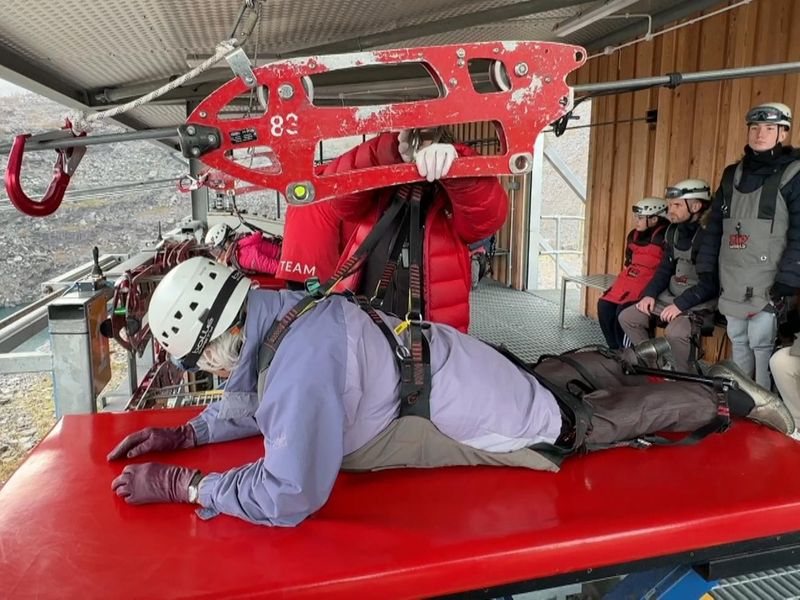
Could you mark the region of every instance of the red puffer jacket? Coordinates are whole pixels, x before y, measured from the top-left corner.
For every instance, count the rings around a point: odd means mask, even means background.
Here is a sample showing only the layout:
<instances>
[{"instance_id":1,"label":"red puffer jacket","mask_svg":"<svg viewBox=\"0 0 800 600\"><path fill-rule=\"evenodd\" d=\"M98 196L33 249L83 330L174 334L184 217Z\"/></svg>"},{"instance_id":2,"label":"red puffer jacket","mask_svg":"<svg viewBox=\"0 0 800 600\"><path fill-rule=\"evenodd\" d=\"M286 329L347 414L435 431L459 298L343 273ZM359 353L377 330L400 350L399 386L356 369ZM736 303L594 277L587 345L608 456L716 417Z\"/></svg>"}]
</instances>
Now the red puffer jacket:
<instances>
[{"instance_id":1,"label":"red puffer jacket","mask_svg":"<svg viewBox=\"0 0 800 600\"><path fill-rule=\"evenodd\" d=\"M280 243L272 238L263 237L261 232L254 232L237 239L234 244L232 264L246 273L260 273L274 275L278 267L278 260L281 249Z\"/></svg>"},{"instance_id":2,"label":"red puffer jacket","mask_svg":"<svg viewBox=\"0 0 800 600\"><path fill-rule=\"evenodd\" d=\"M471 274L468 244L491 236L504 224L508 209L508 197L496 177L446 178L437 183L434 198L426 213L425 222L423 268L426 317L433 322L446 323L466 333L469 323L469 296L471 285ZM333 210L346 222L358 223L339 260L339 264L347 260L363 241L391 201L392 187L337 198L331 201ZM397 135L387 133L367 141L325 166L326 174L403 162L397 151ZM459 156L476 155L475 151L467 146L455 145ZM350 289L358 289L359 272L344 284Z\"/></svg>"},{"instance_id":3,"label":"red puffer jacket","mask_svg":"<svg viewBox=\"0 0 800 600\"><path fill-rule=\"evenodd\" d=\"M507 195L496 177L444 179L437 186L435 197L426 214L423 266L425 302L428 320L448 324L466 333L469 323L469 297L471 274L467 244L489 237L503 225L508 211ZM287 211L282 252L277 277L291 281L302 282L313 276L324 282L331 277L336 267L348 258L365 238L390 201L392 188L358 193L306 206L290 206ZM321 171L327 174L403 162L397 151L397 134L383 134L356 147L324 166ZM475 151L466 146L455 145L460 156L476 155ZM357 289L357 278L345 282L350 289Z\"/></svg>"}]
</instances>

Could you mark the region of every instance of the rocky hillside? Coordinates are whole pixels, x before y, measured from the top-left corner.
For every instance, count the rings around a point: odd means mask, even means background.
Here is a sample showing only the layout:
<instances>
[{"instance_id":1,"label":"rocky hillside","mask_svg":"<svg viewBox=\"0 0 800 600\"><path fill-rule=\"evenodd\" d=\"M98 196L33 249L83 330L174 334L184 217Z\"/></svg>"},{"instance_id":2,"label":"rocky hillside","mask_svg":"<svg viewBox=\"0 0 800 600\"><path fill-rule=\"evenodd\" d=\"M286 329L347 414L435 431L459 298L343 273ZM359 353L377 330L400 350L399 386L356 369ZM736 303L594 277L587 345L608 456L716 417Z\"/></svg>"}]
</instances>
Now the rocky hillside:
<instances>
[{"instance_id":1,"label":"rocky hillside","mask_svg":"<svg viewBox=\"0 0 800 600\"><path fill-rule=\"evenodd\" d=\"M40 293L39 283L91 259L91 248L96 244L102 253L128 253L136 250L146 241L155 238L159 221L167 229L191 212L189 197L176 191L174 186L168 184L157 190L129 192L120 195L100 194L66 201L55 214L45 218L30 218L16 211L7 199L4 189L0 193L0 253L4 258L0 264L0 306L15 306L36 299ZM176 179L189 169L182 158L160 145L148 141L90 147L69 186L72 191L112 186L127 182L152 181L169 178ZM9 143L17 133L28 132L37 133L57 128L67 112L63 107L33 94L0 97L0 144ZM29 152L24 162L22 174L26 191L34 199L48 186L56 152ZM95 128L96 133L120 132L123 128L112 126ZM5 172L7 156L0 154L0 171Z\"/></svg>"}]
</instances>

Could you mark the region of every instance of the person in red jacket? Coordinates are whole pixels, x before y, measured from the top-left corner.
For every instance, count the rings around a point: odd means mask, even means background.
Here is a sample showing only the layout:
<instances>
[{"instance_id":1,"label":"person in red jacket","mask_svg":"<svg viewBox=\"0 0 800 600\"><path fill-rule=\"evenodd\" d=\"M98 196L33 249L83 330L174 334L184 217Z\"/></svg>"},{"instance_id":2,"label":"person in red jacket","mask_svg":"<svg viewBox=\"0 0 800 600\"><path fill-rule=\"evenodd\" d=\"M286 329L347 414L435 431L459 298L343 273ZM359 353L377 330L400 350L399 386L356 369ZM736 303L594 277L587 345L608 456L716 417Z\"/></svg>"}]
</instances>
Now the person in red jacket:
<instances>
[{"instance_id":1,"label":"person in red jacket","mask_svg":"<svg viewBox=\"0 0 800 600\"><path fill-rule=\"evenodd\" d=\"M211 227L205 237L205 243L212 247L212 252L220 262L231 266L248 274L260 274L273 275L277 272L281 246L280 239L264 236L261 231L250 232L238 236L233 229L223 222Z\"/></svg>"},{"instance_id":2,"label":"person in red jacket","mask_svg":"<svg viewBox=\"0 0 800 600\"><path fill-rule=\"evenodd\" d=\"M413 161L427 182L422 204L423 241L422 270L424 320L447 324L466 333L469 323L469 295L471 284L469 245L492 235L504 224L508 210L508 197L495 176L445 179L454 160L461 156L475 156L476 151L465 145L441 142L443 129L418 132L384 133L359 145L322 168L322 174L333 174L358 169ZM396 188L391 187L342 196L325 203L317 203L302 207L293 206L287 211L283 250L277 276L293 282L302 282L311 277L324 281L358 248L390 203ZM389 232L372 252L365 266L343 283L346 289L371 296L384 271L397 232ZM380 307L382 311L403 315L407 312L408 279L406 247L398 259L398 268ZM416 152L411 141L416 134L422 139Z\"/></svg>"},{"instance_id":3,"label":"person in red jacket","mask_svg":"<svg viewBox=\"0 0 800 600\"><path fill-rule=\"evenodd\" d=\"M598 320L609 349L623 348L625 335L618 318L621 311L640 300L645 288L651 280L661 261L664 251L664 234L669 223L665 217L667 210L667 203L661 198L647 197L633 205L634 221L634 228L628 233L624 266L612 285L598 301Z\"/></svg>"}]
</instances>

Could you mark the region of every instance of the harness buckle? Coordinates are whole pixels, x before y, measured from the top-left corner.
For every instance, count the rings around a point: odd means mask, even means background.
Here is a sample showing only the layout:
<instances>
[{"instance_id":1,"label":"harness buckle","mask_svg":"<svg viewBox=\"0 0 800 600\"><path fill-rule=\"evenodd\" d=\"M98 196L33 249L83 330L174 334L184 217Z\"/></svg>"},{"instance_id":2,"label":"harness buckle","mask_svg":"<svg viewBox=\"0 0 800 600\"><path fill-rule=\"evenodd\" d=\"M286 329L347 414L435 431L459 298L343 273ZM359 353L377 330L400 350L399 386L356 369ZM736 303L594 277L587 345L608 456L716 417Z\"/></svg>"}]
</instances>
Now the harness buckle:
<instances>
[{"instance_id":1,"label":"harness buckle","mask_svg":"<svg viewBox=\"0 0 800 600\"><path fill-rule=\"evenodd\" d=\"M320 293L319 293L321 285L318 277L311 277L304 282L304 286L308 294L317 298L321 297Z\"/></svg>"},{"instance_id":2,"label":"harness buckle","mask_svg":"<svg viewBox=\"0 0 800 600\"><path fill-rule=\"evenodd\" d=\"M402 361L405 361L411 358L411 352L406 346L402 345L398 345L395 351L396 356Z\"/></svg>"},{"instance_id":3,"label":"harness buckle","mask_svg":"<svg viewBox=\"0 0 800 600\"><path fill-rule=\"evenodd\" d=\"M415 325L420 327L424 329L430 327L430 322L423 319L422 314L418 311L410 311L406 313L404 321L410 325Z\"/></svg>"}]
</instances>

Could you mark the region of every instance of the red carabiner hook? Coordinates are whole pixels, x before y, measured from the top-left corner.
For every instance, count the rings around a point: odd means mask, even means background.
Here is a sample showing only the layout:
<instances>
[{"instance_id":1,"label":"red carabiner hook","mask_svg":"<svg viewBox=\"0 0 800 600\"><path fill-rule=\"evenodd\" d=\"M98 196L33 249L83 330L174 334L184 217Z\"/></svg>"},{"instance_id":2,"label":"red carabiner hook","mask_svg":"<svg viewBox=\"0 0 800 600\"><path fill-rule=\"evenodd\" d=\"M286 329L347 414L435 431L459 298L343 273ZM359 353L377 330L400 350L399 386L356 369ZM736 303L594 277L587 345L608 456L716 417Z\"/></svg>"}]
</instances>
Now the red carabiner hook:
<instances>
[{"instance_id":1,"label":"red carabiner hook","mask_svg":"<svg viewBox=\"0 0 800 600\"><path fill-rule=\"evenodd\" d=\"M37 217L47 216L54 213L59 207L63 199L67 187L74 172L85 152L85 147L76 147L56 150L58 157L54 166L54 175L41 201L34 201L26 195L22 188L20 174L26 141L30 134L23 134L15 137L9 157L5 178L5 188L11 202L18 210L27 215Z\"/></svg>"}]
</instances>

